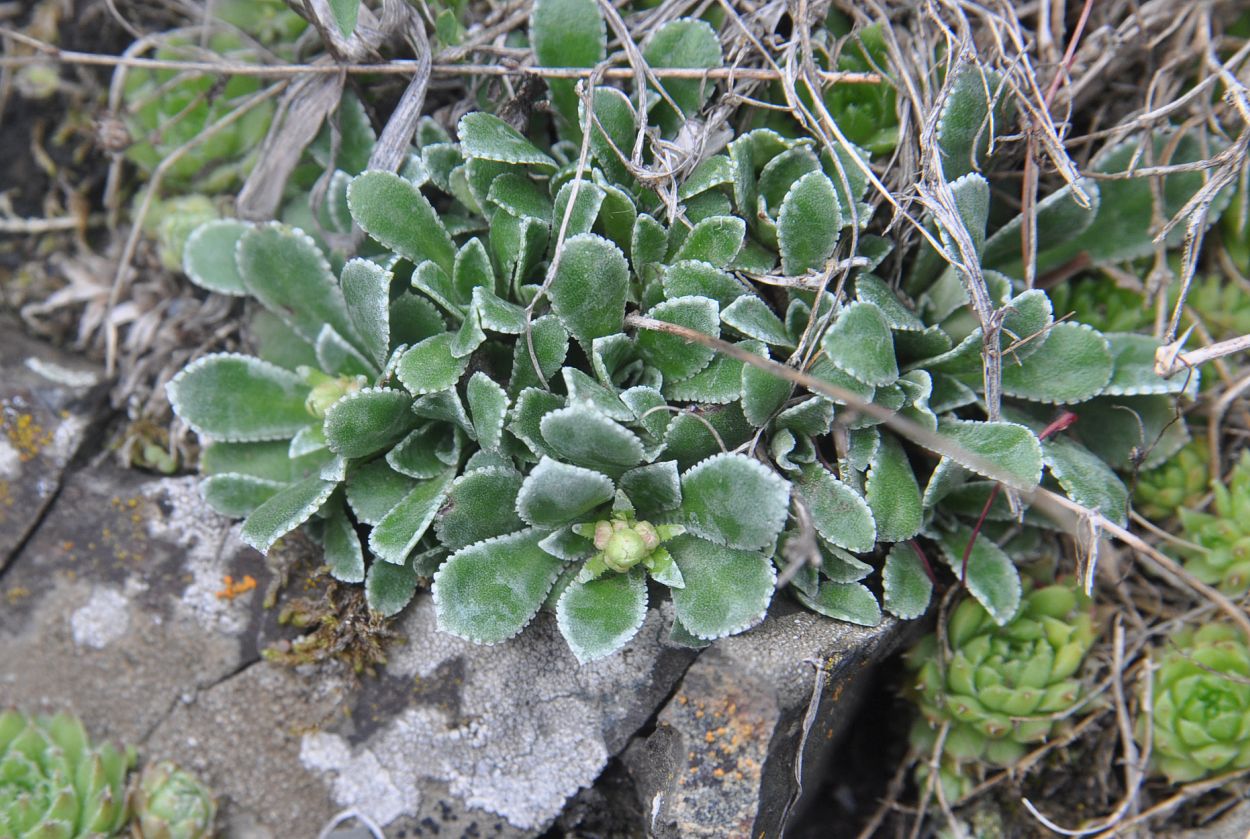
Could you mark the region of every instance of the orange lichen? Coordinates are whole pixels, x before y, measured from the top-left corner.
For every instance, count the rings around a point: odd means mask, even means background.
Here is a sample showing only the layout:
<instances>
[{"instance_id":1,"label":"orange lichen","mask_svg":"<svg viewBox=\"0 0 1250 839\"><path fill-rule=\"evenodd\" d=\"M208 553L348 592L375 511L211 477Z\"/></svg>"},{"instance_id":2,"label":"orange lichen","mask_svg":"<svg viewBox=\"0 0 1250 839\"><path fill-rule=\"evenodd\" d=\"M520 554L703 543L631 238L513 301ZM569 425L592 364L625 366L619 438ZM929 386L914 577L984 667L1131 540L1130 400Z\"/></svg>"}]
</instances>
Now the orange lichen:
<instances>
[{"instance_id":1,"label":"orange lichen","mask_svg":"<svg viewBox=\"0 0 1250 839\"><path fill-rule=\"evenodd\" d=\"M43 448L52 442L54 436L39 424L31 414L27 413L6 415L4 429L9 442L17 450L20 462L28 462L38 455Z\"/></svg>"},{"instance_id":2,"label":"orange lichen","mask_svg":"<svg viewBox=\"0 0 1250 839\"><path fill-rule=\"evenodd\" d=\"M256 588L257 584L256 580L250 575L245 575L241 580L236 582L231 575L223 576L224 588L216 593L217 598L231 601L236 597L244 593L252 590Z\"/></svg>"}]
</instances>

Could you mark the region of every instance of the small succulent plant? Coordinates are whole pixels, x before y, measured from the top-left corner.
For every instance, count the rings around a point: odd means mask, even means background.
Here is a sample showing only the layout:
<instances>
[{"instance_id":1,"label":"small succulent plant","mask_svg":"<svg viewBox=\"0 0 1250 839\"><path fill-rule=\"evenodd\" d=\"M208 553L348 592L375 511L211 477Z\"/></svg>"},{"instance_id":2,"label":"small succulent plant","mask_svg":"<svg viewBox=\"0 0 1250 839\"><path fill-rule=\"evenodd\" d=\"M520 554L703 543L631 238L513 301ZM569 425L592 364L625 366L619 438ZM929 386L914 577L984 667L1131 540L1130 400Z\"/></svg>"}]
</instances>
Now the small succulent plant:
<instances>
[{"instance_id":1,"label":"small succulent plant","mask_svg":"<svg viewBox=\"0 0 1250 839\"><path fill-rule=\"evenodd\" d=\"M1216 586L1225 593L1239 597L1250 589L1250 451L1245 451L1225 482L1213 481L1211 487L1213 493L1212 512L1199 512L1185 507L1179 510L1183 538L1194 547L1177 546L1176 550L1183 555L1186 569L1202 582Z\"/></svg>"},{"instance_id":2,"label":"small succulent plant","mask_svg":"<svg viewBox=\"0 0 1250 839\"><path fill-rule=\"evenodd\" d=\"M1197 629L1188 626L1175 633L1157 655L1157 669L1153 677L1151 714L1138 717L1137 738L1141 745L1151 741L1151 768L1175 784L1193 781L1223 772L1250 768L1250 649L1237 628L1212 622Z\"/></svg>"},{"instance_id":3,"label":"small succulent plant","mask_svg":"<svg viewBox=\"0 0 1250 839\"><path fill-rule=\"evenodd\" d=\"M132 829L135 839L208 839L213 833L216 804L209 790L194 776L169 761L161 761L144 768L137 781L132 796L134 819Z\"/></svg>"},{"instance_id":4,"label":"small succulent plant","mask_svg":"<svg viewBox=\"0 0 1250 839\"><path fill-rule=\"evenodd\" d=\"M938 725L949 723L939 778L954 799L966 792L969 779L961 764L1007 766L1023 756L1029 745L1049 738L1064 716L1076 709L1086 694L1079 675L1096 634L1088 603L1070 587L1053 584L1027 593L1015 618L1000 627L977 601L965 598L953 609L945 629L950 655L939 654L937 634L926 636L906 654L907 665L916 674L912 696L922 713L912 728L912 743L923 752L933 749Z\"/></svg>"},{"instance_id":5,"label":"small succulent plant","mask_svg":"<svg viewBox=\"0 0 1250 839\"><path fill-rule=\"evenodd\" d=\"M111 745L93 746L80 722L70 715L28 716L12 709L0 713L0 836L67 838L115 835L126 823L130 814L125 788L127 773L136 760L133 749L121 751Z\"/></svg>"},{"instance_id":6,"label":"small succulent plant","mask_svg":"<svg viewBox=\"0 0 1250 839\"><path fill-rule=\"evenodd\" d=\"M1164 521L1177 515L1181 509L1195 509L1204 495L1208 492L1210 483L1207 447L1203 439L1195 439L1188 443L1165 463L1140 473L1133 494L1134 507L1146 518L1156 521Z\"/></svg>"}]
</instances>

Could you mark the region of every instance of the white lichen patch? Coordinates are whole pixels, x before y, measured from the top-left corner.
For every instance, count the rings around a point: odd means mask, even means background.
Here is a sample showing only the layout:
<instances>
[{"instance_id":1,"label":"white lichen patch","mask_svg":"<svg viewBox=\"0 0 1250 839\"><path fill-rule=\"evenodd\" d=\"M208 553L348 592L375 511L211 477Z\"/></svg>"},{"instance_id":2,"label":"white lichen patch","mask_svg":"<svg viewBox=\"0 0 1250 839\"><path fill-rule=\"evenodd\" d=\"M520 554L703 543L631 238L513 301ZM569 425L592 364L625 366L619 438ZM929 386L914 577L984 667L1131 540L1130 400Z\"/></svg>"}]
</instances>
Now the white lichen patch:
<instances>
[{"instance_id":1,"label":"white lichen patch","mask_svg":"<svg viewBox=\"0 0 1250 839\"><path fill-rule=\"evenodd\" d=\"M44 454L60 467L67 464L78 448L89 421L87 417L71 414L62 418L53 431L51 441Z\"/></svg>"},{"instance_id":2,"label":"white lichen patch","mask_svg":"<svg viewBox=\"0 0 1250 839\"><path fill-rule=\"evenodd\" d=\"M122 593L114 589L96 589L85 605L71 613L70 622L73 639L76 646L102 649L125 635L129 628L129 601Z\"/></svg>"},{"instance_id":3,"label":"white lichen patch","mask_svg":"<svg viewBox=\"0 0 1250 839\"><path fill-rule=\"evenodd\" d=\"M50 381L74 389L87 389L99 383L99 374L86 370L72 369L48 360L32 356L26 359L25 366L32 371Z\"/></svg>"},{"instance_id":4,"label":"white lichen patch","mask_svg":"<svg viewBox=\"0 0 1250 839\"><path fill-rule=\"evenodd\" d=\"M662 619L653 610L626 655L619 654L580 668L549 616L541 617L515 640L497 646L479 647L436 630L433 606L427 597L417 597L399 629L407 637L423 640L394 649L388 667L389 675L414 678L419 690L457 690L458 708L454 717L437 701L408 708L352 752L345 743L330 750L320 734L304 737L316 760L304 757L307 768L337 773L334 786L339 805L368 811L373 792L365 790L349 795L353 787L338 780L354 773L359 760L375 760L388 770L390 781L416 786L426 782L435 797L445 787L467 807L498 814L520 829L541 830L561 812L567 798L595 781L613 752L607 741L624 739L613 730L646 695L654 676L652 669L661 648ZM441 666L463 667L464 675L454 687L437 681Z\"/></svg>"},{"instance_id":5,"label":"white lichen patch","mask_svg":"<svg viewBox=\"0 0 1250 839\"><path fill-rule=\"evenodd\" d=\"M167 515L150 515L146 526L151 538L169 541L185 548L184 567L191 580L178 601L179 610L198 625L216 630L225 635L236 635L245 628L248 618L247 600L241 598L233 600L216 595L223 588L224 560L243 547L237 527L208 508L201 497L195 477L158 480L144 487L143 495L154 502L163 503L169 511Z\"/></svg>"},{"instance_id":6,"label":"white lichen patch","mask_svg":"<svg viewBox=\"0 0 1250 839\"><path fill-rule=\"evenodd\" d=\"M21 475L21 453L5 439L0 438L0 479L15 479Z\"/></svg>"},{"instance_id":7,"label":"white lichen patch","mask_svg":"<svg viewBox=\"0 0 1250 839\"><path fill-rule=\"evenodd\" d=\"M309 770L330 772L333 776L331 787L336 803L343 807L355 809L384 827L402 815L418 812L421 801L415 778L403 763L384 762L368 748L353 753L348 743L339 735L318 732L305 735L301 743L300 760Z\"/></svg>"}]
</instances>

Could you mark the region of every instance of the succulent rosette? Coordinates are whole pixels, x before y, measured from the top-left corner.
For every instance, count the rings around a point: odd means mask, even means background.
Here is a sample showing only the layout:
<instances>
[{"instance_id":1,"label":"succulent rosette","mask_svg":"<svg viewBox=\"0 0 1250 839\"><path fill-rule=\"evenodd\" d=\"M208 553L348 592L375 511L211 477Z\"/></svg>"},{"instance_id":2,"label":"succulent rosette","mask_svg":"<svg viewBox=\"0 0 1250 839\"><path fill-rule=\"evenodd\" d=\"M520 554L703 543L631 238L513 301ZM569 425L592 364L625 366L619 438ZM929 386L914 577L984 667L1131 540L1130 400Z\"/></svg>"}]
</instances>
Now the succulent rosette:
<instances>
[{"instance_id":1,"label":"succulent rosette","mask_svg":"<svg viewBox=\"0 0 1250 839\"><path fill-rule=\"evenodd\" d=\"M1145 743L1148 726L1152 736L1151 767L1173 783L1185 783L1223 772L1250 768L1250 648L1236 628L1223 624L1209 624L1196 630L1187 626L1174 635L1158 656L1158 668L1153 678L1152 713L1139 715L1137 733L1139 742Z\"/></svg>"},{"instance_id":2,"label":"succulent rosette","mask_svg":"<svg viewBox=\"0 0 1250 839\"><path fill-rule=\"evenodd\" d=\"M945 628L951 655L938 656L938 637L931 633L907 653L908 666L915 672L913 698L922 713L912 730L912 742L923 751L932 748L939 725L950 723L944 746L943 780L949 791L962 791L960 761L975 761L992 765L1007 765L1022 757L1029 745L1049 738L1061 718L1078 707L1086 693L1078 675L1096 636L1093 620L1085 601L1071 588L1060 584L1035 589L1024 596L1018 616L1000 627L977 601L967 598L954 609Z\"/></svg>"},{"instance_id":3,"label":"succulent rosette","mask_svg":"<svg viewBox=\"0 0 1250 839\"><path fill-rule=\"evenodd\" d=\"M1185 568L1202 582L1219 587L1222 592L1233 595L1244 594L1250 587L1250 450L1244 453L1226 481L1213 483L1212 488L1214 495L1210 512L1199 512L1185 508L1179 511L1184 540L1191 545L1176 548L1185 557Z\"/></svg>"},{"instance_id":4,"label":"succulent rosette","mask_svg":"<svg viewBox=\"0 0 1250 839\"><path fill-rule=\"evenodd\" d=\"M1157 521L1163 521L1176 515L1183 508L1195 508L1208 490L1210 480L1205 440L1192 440L1165 463L1153 469L1142 472L1134 489L1133 499L1135 508L1145 517Z\"/></svg>"},{"instance_id":5,"label":"succulent rosette","mask_svg":"<svg viewBox=\"0 0 1250 839\"><path fill-rule=\"evenodd\" d=\"M134 827L137 839L205 839L212 835L216 804L209 790L194 776L169 761L161 761L144 769L133 791Z\"/></svg>"},{"instance_id":6,"label":"succulent rosette","mask_svg":"<svg viewBox=\"0 0 1250 839\"><path fill-rule=\"evenodd\" d=\"M125 778L135 759L133 749L120 750L109 744L93 746L79 720L67 714L28 716L13 709L0 713L0 836L60 839L114 834L124 826L130 814L125 789Z\"/></svg>"}]
</instances>

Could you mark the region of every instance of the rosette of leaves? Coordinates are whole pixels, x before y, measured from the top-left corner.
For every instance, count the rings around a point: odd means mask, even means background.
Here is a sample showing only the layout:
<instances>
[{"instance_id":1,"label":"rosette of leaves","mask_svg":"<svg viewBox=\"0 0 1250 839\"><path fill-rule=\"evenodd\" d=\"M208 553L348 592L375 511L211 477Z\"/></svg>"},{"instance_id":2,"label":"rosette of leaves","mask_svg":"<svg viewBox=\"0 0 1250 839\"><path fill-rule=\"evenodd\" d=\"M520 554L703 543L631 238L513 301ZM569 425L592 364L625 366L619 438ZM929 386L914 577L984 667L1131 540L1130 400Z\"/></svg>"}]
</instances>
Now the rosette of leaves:
<instances>
[{"instance_id":1,"label":"rosette of leaves","mask_svg":"<svg viewBox=\"0 0 1250 839\"><path fill-rule=\"evenodd\" d=\"M132 800L134 812L132 830L137 839L206 839L213 835L213 827L216 811L216 803L211 793L196 777L169 761L162 761L144 768L133 789Z\"/></svg>"},{"instance_id":2,"label":"rosette of leaves","mask_svg":"<svg viewBox=\"0 0 1250 839\"><path fill-rule=\"evenodd\" d=\"M1250 590L1250 517L1250 456L1250 452L1244 451L1225 482L1212 481L1213 498L1209 512L1201 512L1188 508L1180 508L1179 515L1183 538L1188 545L1178 544L1174 549L1183 556L1185 568L1202 582L1216 586L1225 593L1238 597Z\"/></svg>"},{"instance_id":3,"label":"rosette of leaves","mask_svg":"<svg viewBox=\"0 0 1250 839\"><path fill-rule=\"evenodd\" d=\"M1155 521L1164 521L1177 515L1183 509L1196 509L1209 488L1209 470L1206 440L1196 439L1187 444L1165 463L1155 468L1140 473L1133 494L1134 507L1144 516Z\"/></svg>"},{"instance_id":4,"label":"rosette of leaves","mask_svg":"<svg viewBox=\"0 0 1250 839\"><path fill-rule=\"evenodd\" d=\"M119 750L110 744L92 745L80 721L66 714L29 716L12 709L0 713L0 835L16 837L65 837L111 836L120 831L131 815L125 791L126 774L136 761L133 749Z\"/></svg>"},{"instance_id":5,"label":"rosette of leaves","mask_svg":"<svg viewBox=\"0 0 1250 839\"><path fill-rule=\"evenodd\" d=\"M1008 766L1023 756L1031 745L1050 738L1063 717L1076 711L1086 694L1079 673L1096 636L1088 602L1069 586L1051 585L1028 592L1016 616L1001 626L975 599L963 599L950 614L945 631L949 650L939 650L937 633L928 635L905 654L908 667L915 673L913 690L909 694L921 712L912 729L912 743L923 755L933 750L939 726L949 725L943 748L942 781L957 799L970 774L965 765Z\"/></svg>"},{"instance_id":6,"label":"rosette of leaves","mask_svg":"<svg viewBox=\"0 0 1250 839\"><path fill-rule=\"evenodd\" d=\"M1151 714L1138 717L1137 736L1140 745L1151 742L1150 767L1174 784L1186 783L1224 772L1250 768L1250 649L1237 628L1213 622L1196 629L1186 626L1173 635L1157 657L1158 666L1153 676Z\"/></svg>"}]
</instances>

